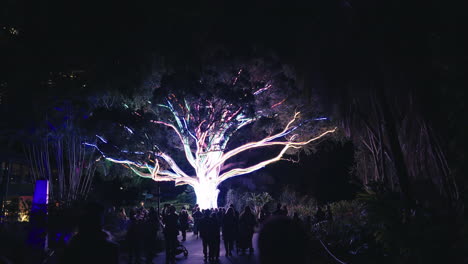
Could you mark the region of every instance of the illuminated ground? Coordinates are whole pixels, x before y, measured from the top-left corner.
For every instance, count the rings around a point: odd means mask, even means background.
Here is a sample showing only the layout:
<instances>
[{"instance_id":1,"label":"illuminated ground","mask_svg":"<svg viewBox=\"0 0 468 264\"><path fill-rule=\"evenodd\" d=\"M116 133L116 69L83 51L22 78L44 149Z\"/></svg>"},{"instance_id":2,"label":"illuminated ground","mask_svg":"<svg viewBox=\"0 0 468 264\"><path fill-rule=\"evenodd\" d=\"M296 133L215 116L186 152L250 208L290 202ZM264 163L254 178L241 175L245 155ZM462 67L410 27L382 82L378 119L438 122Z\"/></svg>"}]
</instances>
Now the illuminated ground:
<instances>
[{"instance_id":1,"label":"illuminated ground","mask_svg":"<svg viewBox=\"0 0 468 264\"><path fill-rule=\"evenodd\" d=\"M188 257L186 259L182 254L177 256L177 263L184 264L193 264L195 263L200 264L204 263L203 259L202 244L201 240L196 238L192 233L187 233L187 241L183 242L184 246L188 249L189 253ZM238 256L233 252L234 257L225 257L225 252L224 248L223 241L221 241L220 250L220 264L257 264L257 254L250 256L248 254L244 255ZM164 251L157 256L153 259L153 263L165 263L165 256ZM257 253L256 244L257 234L255 234L253 240L254 245L255 249L255 253ZM121 264L127 264L126 259L121 259ZM179 240L182 240L181 236L179 236Z\"/></svg>"}]
</instances>

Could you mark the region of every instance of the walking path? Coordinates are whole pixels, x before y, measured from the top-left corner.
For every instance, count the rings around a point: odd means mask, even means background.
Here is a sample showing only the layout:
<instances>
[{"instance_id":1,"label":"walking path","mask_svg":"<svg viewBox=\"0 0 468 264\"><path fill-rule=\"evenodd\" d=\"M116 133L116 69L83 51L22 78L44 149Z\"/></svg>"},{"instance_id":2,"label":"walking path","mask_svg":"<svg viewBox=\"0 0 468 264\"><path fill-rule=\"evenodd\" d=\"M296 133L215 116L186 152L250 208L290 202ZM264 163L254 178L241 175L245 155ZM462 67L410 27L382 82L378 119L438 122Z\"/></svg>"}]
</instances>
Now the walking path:
<instances>
[{"instance_id":1,"label":"walking path","mask_svg":"<svg viewBox=\"0 0 468 264\"><path fill-rule=\"evenodd\" d=\"M189 252L188 258L184 258L183 254L177 256L177 264L192 264L196 263L199 264L204 263L203 257L202 242L200 238L197 239L192 233L188 233L186 241L182 242ZM221 239L220 252L220 264L257 264L257 255L255 254L251 255L247 254L238 256L234 250L232 257L225 257L225 253L224 244ZM153 263L165 263L165 254L161 252L153 261ZM253 241L253 242L256 247L256 241L257 235L255 235ZM179 242L182 238L179 235ZM254 250L254 253L258 252L258 250Z\"/></svg>"},{"instance_id":2,"label":"walking path","mask_svg":"<svg viewBox=\"0 0 468 264\"><path fill-rule=\"evenodd\" d=\"M210 262L204 262L203 257L202 242L200 238L197 239L191 232L187 234L187 240L181 243L187 248L189 253L187 259L181 254L176 256L176 264L201 264L205 263L207 264ZM233 257L226 257L225 254L224 244L221 238L220 249L220 261L217 263L224 264L258 264L257 234L257 233L253 236L254 254L250 255L248 253L244 255L237 255L235 250L233 250ZM165 264L165 252L163 251L156 256L153 260L154 264ZM127 264L126 262L121 260L120 263L123 264ZM179 235L179 242L183 238Z\"/></svg>"}]
</instances>

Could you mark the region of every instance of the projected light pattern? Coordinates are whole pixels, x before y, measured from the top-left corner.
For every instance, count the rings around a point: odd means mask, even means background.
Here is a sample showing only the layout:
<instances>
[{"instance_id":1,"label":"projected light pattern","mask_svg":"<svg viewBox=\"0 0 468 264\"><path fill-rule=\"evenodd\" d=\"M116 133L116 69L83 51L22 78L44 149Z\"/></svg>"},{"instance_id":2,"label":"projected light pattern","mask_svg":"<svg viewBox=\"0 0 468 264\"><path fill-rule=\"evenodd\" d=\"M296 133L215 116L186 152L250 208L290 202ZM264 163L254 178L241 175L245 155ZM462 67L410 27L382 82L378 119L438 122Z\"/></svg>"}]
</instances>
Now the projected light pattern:
<instances>
[{"instance_id":1,"label":"projected light pattern","mask_svg":"<svg viewBox=\"0 0 468 264\"><path fill-rule=\"evenodd\" d=\"M127 154L145 155L145 162L135 161L111 157L102 152L97 145L87 144L99 150L103 157L112 162L124 165L141 177L150 178L156 181L174 181L177 185L188 184L194 188L197 198L197 202L202 209L209 208L217 208L218 188L220 183L230 178L253 172L282 159L289 148L298 148L320 139L329 134L335 132L336 128L327 130L310 139L299 141L297 132L302 123L298 122L300 113L296 112L281 131L257 141L250 142L229 150L226 147L232 136L240 129L254 122L258 118L247 116L243 107L227 103L220 99L201 99L191 103L184 99L180 100L174 94L170 94L164 104L156 105L169 111L171 118L167 120L150 120L151 124L164 126L174 132L183 149L185 158L193 169L191 175L185 172L169 154L162 151L156 146L157 151L137 152L130 153L124 150L119 152ZM242 167L236 167L234 163L229 163L230 159L246 151L269 146L283 146L278 154L271 158L250 166ZM258 94L266 92L272 86L269 84L253 93ZM269 108L274 108L284 103L286 99L274 104ZM108 142L103 137L98 136L101 144ZM125 126L126 131L132 134L137 132ZM326 120L325 116L311 120L319 121Z\"/></svg>"}]
</instances>

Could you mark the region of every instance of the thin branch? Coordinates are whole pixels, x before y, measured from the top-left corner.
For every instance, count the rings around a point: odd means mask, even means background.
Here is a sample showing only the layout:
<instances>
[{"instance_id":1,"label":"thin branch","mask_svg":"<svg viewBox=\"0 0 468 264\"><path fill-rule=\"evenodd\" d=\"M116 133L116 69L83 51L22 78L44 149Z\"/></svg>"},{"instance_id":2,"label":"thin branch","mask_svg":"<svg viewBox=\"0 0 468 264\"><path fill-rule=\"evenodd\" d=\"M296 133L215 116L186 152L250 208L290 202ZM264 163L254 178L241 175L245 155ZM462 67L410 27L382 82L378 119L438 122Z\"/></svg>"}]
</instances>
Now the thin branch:
<instances>
[{"instance_id":1,"label":"thin branch","mask_svg":"<svg viewBox=\"0 0 468 264\"><path fill-rule=\"evenodd\" d=\"M252 166L245 168L239 168L233 169L220 175L216 181L217 184L219 184L225 180L233 177L242 175L250 173L264 167L269 164L279 161L286 151L291 147L293 147L289 145L286 145L280 152L278 155L271 159L264 161Z\"/></svg>"},{"instance_id":2,"label":"thin branch","mask_svg":"<svg viewBox=\"0 0 468 264\"><path fill-rule=\"evenodd\" d=\"M287 150L292 147L293 148L300 148L301 146L309 144L309 143L319 139L327 134L335 132L336 128L332 129L334 130L329 130L316 137L313 138L307 141L299 142L285 141L287 142L268 142L268 144L258 145L253 146L248 149L251 149L257 147L277 145L284 145L284 147L277 156L273 158L259 163L255 165L251 166L247 168L236 168L224 173L218 177L217 182L218 184L227 179L232 177L250 173L254 171L264 167L269 164L279 161Z\"/></svg>"},{"instance_id":3,"label":"thin branch","mask_svg":"<svg viewBox=\"0 0 468 264\"><path fill-rule=\"evenodd\" d=\"M175 131L179 138L181 142L184 147L184 150L187 161L191 164L191 166L195 168L196 167L195 163L195 159L193 155L193 153L190 147L189 139L181 134L179 130L173 125L165 122L153 120L151 120L151 122L157 124L161 124L168 127L172 128Z\"/></svg>"},{"instance_id":4,"label":"thin branch","mask_svg":"<svg viewBox=\"0 0 468 264\"><path fill-rule=\"evenodd\" d=\"M336 126L334 129L328 130L315 137L303 142L296 142L286 141L282 142L278 141L269 142L272 140L276 139L285 135L288 131L288 127L291 121L286 128L281 132L272 136L266 138L257 142L251 142L243 145L235 149L223 154L221 159L216 163L210 169L220 166L229 159L242 152L256 148L277 145L284 145L299 146L306 145L323 137L328 134L336 132Z\"/></svg>"},{"instance_id":5,"label":"thin branch","mask_svg":"<svg viewBox=\"0 0 468 264\"><path fill-rule=\"evenodd\" d=\"M164 159L168 164L173 171L177 174L183 177L187 177L189 178L191 177L187 175L176 163L170 156L162 152L157 152L159 153L155 153L155 155L160 157Z\"/></svg>"}]
</instances>

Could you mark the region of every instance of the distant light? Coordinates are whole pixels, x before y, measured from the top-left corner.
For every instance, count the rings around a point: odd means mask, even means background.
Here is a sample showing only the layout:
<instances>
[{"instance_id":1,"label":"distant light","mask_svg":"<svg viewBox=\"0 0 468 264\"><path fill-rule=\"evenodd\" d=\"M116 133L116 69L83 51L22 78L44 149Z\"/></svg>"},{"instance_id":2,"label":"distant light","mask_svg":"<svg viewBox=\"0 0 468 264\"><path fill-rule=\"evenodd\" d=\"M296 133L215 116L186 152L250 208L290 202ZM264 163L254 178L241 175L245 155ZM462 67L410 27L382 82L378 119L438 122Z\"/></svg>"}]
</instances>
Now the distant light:
<instances>
[{"instance_id":1,"label":"distant light","mask_svg":"<svg viewBox=\"0 0 468 264\"><path fill-rule=\"evenodd\" d=\"M120 190L123 190L125 188L121 187L120 186Z\"/></svg>"},{"instance_id":2,"label":"distant light","mask_svg":"<svg viewBox=\"0 0 468 264\"><path fill-rule=\"evenodd\" d=\"M15 28L11 27L10 29L9 27L9 33L13 35L18 35L19 34L19 30L18 30Z\"/></svg>"}]
</instances>

